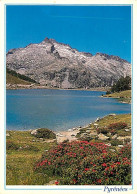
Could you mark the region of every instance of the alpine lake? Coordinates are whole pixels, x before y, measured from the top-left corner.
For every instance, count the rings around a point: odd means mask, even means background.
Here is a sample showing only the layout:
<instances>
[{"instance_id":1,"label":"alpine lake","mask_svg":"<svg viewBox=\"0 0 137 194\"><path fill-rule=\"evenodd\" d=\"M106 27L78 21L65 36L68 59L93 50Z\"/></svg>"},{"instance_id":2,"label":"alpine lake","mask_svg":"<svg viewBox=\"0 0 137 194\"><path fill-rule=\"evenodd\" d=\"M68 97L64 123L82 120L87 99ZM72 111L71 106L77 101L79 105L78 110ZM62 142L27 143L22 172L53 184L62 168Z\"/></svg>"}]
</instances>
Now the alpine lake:
<instances>
[{"instance_id":1,"label":"alpine lake","mask_svg":"<svg viewBox=\"0 0 137 194\"><path fill-rule=\"evenodd\" d=\"M120 103L117 99L109 98L101 98L102 94L106 93L102 91L94 91L72 90L64 90L42 89L20 89L18 90L7 90L6 95L6 130L26 130L40 128L48 128L54 131L64 131L74 127L83 126L88 124L93 121L98 117L104 117L104 116L112 113L119 114L124 114L131 113L131 104Z\"/></svg>"}]
</instances>

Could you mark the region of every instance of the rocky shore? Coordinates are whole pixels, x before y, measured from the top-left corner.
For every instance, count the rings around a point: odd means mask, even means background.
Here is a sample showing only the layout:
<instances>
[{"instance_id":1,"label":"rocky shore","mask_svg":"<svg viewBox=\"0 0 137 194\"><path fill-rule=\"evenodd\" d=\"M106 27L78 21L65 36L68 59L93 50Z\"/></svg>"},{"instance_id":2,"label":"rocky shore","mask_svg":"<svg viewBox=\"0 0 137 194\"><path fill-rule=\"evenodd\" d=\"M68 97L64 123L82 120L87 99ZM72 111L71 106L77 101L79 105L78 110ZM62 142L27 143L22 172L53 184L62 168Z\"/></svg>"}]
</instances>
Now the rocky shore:
<instances>
[{"instance_id":1,"label":"rocky shore","mask_svg":"<svg viewBox=\"0 0 137 194\"><path fill-rule=\"evenodd\" d=\"M65 89L53 87L48 87L43 85L31 84L6 84L6 89L8 90L23 89L52 89L67 90L79 90L94 91L106 91L110 88L108 87L97 87L88 89L84 88L76 88L78 89L74 88L63 88Z\"/></svg>"},{"instance_id":2,"label":"rocky shore","mask_svg":"<svg viewBox=\"0 0 137 194\"><path fill-rule=\"evenodd\" d=\"M126 103L131 104L131 99L132 101L131 97L132 91L130 90L124 90L126 91L117 92L109 94L103 95L100 97L107 98L113 98L117 99L122 103Z\"/></svg>"},{"instance_id":3,"label":"rocky shore","mask_svg":"<svg viewBox=\"0 0 137 194\"><path fill-rule=\"evenodd\" d=\"M66 131L54 132L48 129L43 128L39 129L24 131L6 131L6 184L9 185L55 185L55 181L57 183L58 177L48 175L50 174L37 173L34 171L34 167L38 161L41 161L42 154L48 154L52 148L52 150L61 147L60 143L64 142L72 142L70 143L63 144L64 146L71 145L75 140L82 143L83 145L88 144L98 145L98 143L104 143L100 145L106 144L109 149L110 156L117 154L121 148L123 149L125 145L130 145L132 140L131 131L131 114L124 114L118 115L114 114L110 114L102 118L98 118L93 122L86 126L81 126L70 129ZM81 148L78 150L78 153L82 151ZM85 150L82 152L85 153ZM113 156L112 161L113 163ZM98 162L95 163L98 164Z\"/></svg>"},{"instance_id":4,"label":"rocky shore","mask_svg":"<svg viewBox=\"0 0 137 194\"><path fill-rule=\"evenodd\" d=\"M79 141L80 140L97 142L101 142L105 143L110 146L115 146L119 147L119 148L124 146L124 144L128 142L131 143L131 116L130 114L122 115L110 114L102 118L98 118L93 122L85 126L81 126L70 129L69 129L66 131L54 132L56 136L57 137L52 140L44 140L47 142L52 142L56 141L57 143L68 142L66 141L71 142L77 140ZM37 129L36 130L32 130L31 133L32 134L36 133ZM111 126L112 124L112 128Z\"/></svg>"}]
</instances>

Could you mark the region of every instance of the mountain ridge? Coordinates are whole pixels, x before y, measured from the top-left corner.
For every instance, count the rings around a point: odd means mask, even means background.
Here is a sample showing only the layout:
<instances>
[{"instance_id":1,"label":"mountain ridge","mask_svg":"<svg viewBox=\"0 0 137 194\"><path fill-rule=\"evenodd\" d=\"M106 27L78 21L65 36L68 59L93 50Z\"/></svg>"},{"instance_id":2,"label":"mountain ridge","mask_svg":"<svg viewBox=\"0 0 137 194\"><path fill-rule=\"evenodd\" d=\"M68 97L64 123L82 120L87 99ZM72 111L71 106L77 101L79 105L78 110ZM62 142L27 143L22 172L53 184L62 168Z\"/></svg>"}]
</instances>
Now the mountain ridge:
<instances>
[{"instance_id":1,"label":"mountain ridge","mask_svg":"<svg viewBox=\"0 0 137 194\"><path fill-rule=\"evenodd\" d=\"M44 85L49 87L64 88L92 88L97 87L112 86L114 82L116 82L120 77L124 76L131 76L131 65L127 60L122 59L118 56L110 55L102 53L96 53L94 56L90 53L84 52L80 52L76 49L72 48L69 44L59 43L53 39L46 38L41 42L37 44L32 43L23 48L11 49L8 52L6 56L7 62L7 67L12 70L29 77L40 83L40 85Z\"/></svg>"}]
</instances>

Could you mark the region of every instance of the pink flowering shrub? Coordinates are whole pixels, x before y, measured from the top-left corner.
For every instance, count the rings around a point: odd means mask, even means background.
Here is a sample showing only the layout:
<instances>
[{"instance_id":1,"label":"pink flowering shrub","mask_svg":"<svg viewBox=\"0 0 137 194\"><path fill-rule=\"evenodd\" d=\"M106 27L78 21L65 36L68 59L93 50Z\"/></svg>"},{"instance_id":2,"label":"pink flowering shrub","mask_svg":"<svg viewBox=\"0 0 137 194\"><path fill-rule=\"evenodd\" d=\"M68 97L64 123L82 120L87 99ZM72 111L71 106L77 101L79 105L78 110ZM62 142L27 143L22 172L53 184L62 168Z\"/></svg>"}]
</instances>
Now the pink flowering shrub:
<instances>
[{"instance_id":1,"label":"pink flowering shrub","mask_svg":"<svg viewBox=\"0 0 137 194\"><path fill-rule=\"evenodd\" d=\"M113 123L108 126L108 129L119 129L117 130L122 129L123 129L127 127L127 124L123 122L116 122L118 123Z\"/></svg>"},{"instance_id":2,"label":"pink flowering shrub","mask_svg":"<svg viewBox=\"0 0 137 194\"><path fill-rule=\"evenodd\" d=\"M131 159L130 157L131 147L128 145L117 153L111 151L109 147L102 143L93 143L85 141L76 142L69 143L63 143L53 148L47 153L43 155L41 161L38 162L35 167L35 170L42 173L45 173L50 176L57 176L58 178L56 185L114 185L127 185L131 184Z\"/></svg>"}]
</instances>

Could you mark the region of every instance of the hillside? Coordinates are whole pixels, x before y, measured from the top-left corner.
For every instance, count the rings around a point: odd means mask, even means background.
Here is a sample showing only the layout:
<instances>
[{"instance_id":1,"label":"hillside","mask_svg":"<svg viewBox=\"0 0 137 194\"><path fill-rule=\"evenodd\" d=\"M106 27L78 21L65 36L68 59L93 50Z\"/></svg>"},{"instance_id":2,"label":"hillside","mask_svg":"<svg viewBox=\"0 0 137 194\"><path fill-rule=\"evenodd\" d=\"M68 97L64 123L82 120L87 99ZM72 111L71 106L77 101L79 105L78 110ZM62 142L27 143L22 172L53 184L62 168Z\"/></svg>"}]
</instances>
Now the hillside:
<instances>
[{"instance_id":1,"label":"hillside","mask_svg":"<svg viewBox=\"0 0 137 194\"><path fill-rule=\"evenodd\" d=\"M33 80L30 78L15 72L16 71L11 70L7 68L6 71L6 83L8 87L15 85L29 85L33 83L36 83L35 80Z\"/></svg>"},{"instance_id":2,"label":"hillside","mask_svg":"<svg viewBox=\"0 0 137 194\"><path fill-rule=\"evenodd\" d=\"M60 88L86 88L86 89L90 88L99 87L112 86L114 82L116 82L121 76L125 76L127 75L131 76L131 64L117 56L109 55L101 53L97 53L94 57L91 53L80 52L77 50L72 48L66 44L58 43L56 40L52 39L45 38L41 43L37 44L30 44L24 48L12 49L7 53L6 62L9 69L16 71L16 72L29 77L42 85L49 87Z\"/></svg>"},{"instance_id":3,"label":"hillside","mask_svg":"<svg viewBox=\"0 0 137 194\"><path fill-rule=\"evenodd\" d=\"M129 161L127 159L129 157L131 161L131 150L127 149L123 152L123 156L122 156L120 151L120 156L117 155L122 148L123 150L125 145L129 146L131 142L131 114L119 115L112 114L99 119L88 126L80 129L77 135L78 141L76 144L77 146L79 141L81 141L81 146L76 148L78 149L69 151L72 142L68 144L65 140L63 144L57 143L59 133L56 134L56 139L50 139L40 138L33 135L31 131L6 131L7 152L6 163L7 161L6 172L6 185L55 185L58 179L59 184L66 185L73 185L76 183L72 182L66 183L69 179L73 180L78 174L76 171L77 167L80 175L82 175L82 179L77 179L79 182L76 184L83 185L87 185L87 180L89 185L98 185L98 182L93 182L97 176L102 180L102 185L129 185L131 177L131 171L129 171L132 163L124 163ZM41 161L41 156L43 159L45 154L55 153L58 154L54 160L51 157L51 161L57 164L48 163L51 165L44 165L42 171L36 170L36 164ZM60 172L64 167L65 165L65 172L60 175L52 174L54 168ZM90 152L92 148L89 151L89 143L100 147L93 147L95 152L93 156ZM100 145L104 145L103 152L98 153L98 149L101 149ZM110 171L105 171L106 165L105 167L104 163L110 166ZM69 145L68 155L65 155L67 145ZM106 145L109 149L107 153L104 151ZM88 147L85 151L85 143L86 143ZM118 157L118 162L114 167L114 164L117 160ZM73 162L67 166L68 161ZM85 169L89 169L90 167L90 171L85 171ZM65 133L73 133L76 131L68 132ZM44 169L44 168L48 167L48 170ZM70 172L70 165L72 169ZM89 155L85 157L87 153ZM111 168L113 164L114 168ZM117 171L120 174L116 174ZM98 154L96 157L96 152ZM123 157L125 159L122 161ZM61 163L64 161L66 163ZM114 174L111 173L112 170ZM63 138L63 135L60 137ZM49 151L52 149L52 152ZM65 149L62 151L61 149ZM58 149L60 149L58 153ZM93 166L93 164L97 164Z\"/></svg>"},{"instance_id":4,"label":"hillside","mask_svg":"<svg viewBox=\"0 0 137 194\"><path fill-rule=\"evenodd\" d=\"M9 84L20 84L27 85L31 83L29 82L28 82L19 78L12 75L8 73L6 73L6 83Z\"/></svg>"},{"instance_id":5,"label":"hillside","mask_svg":"<svg viewBox=\"0 0 137 194\"><path fill-rule=\"evenodd\" d=\"M125 91L117 92L105 95L102 96L104 97L117 98L119 99L119 101L127 103L131 103L131 90L127 90Z\"/></svg>"}]
</instances>

